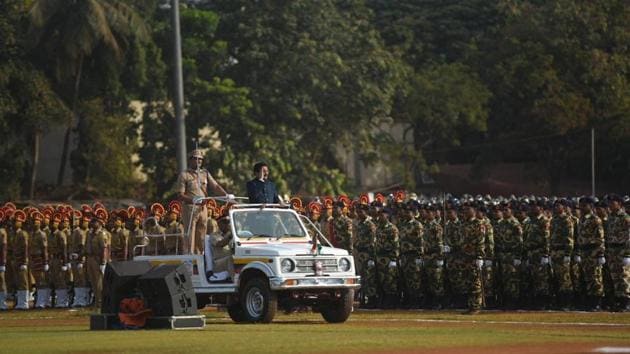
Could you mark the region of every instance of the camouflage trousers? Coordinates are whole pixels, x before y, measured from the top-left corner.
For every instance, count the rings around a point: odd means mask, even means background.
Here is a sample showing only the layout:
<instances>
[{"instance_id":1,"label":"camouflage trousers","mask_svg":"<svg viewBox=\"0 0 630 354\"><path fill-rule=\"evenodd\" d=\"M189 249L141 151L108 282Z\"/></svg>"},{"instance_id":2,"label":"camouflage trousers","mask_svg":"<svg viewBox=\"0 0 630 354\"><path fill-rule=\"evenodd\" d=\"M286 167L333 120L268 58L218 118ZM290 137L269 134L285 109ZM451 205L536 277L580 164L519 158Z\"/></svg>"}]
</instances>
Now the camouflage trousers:
<instances>
[{"instance_id":1,"label":"camouflage trousers","mask_svg":"<svg viewBox=\"0 0 630 354\"><path fill-rule=\"evenodd\" d=\"M609 271L610 276L612 280L614 291L614 296L621 298L630 298L630 266L623 266L623 259L626 253L624 248L614 248L610 247L606 249L606 265Z\"/></svg>"},{"instance_id":2,"label":"camouflage trousers","mask_svg":"<svg viewBox=\"0 0 630 354\"><path fill-rule=\"evenodd\" d=\"M404 292L407 297L418 297L419 295L422 283L422 272L421 274L422 269L420 265L415 260L421 258L417 255L405 255L401 257L401 269L403 280L403 288Z\"/></svg>"},{"instance_id":3,"label":"camouflage trousers","mask_svg":"<svg viewBox=\"0 0 630 354\"><path fill-rule=\"evenodd\" d=\"M357 252L357 262L356 264L358 273L361 277L361 293L365 296L372 297L378 295L378 283L376 267L376 262L375 258L372 254L364 252ZM368 264L370 260L375 263L371 265Z\"/></svg>"},{"instance_id":4,"label":"camouflage trousers","mask_svg":"<svg viewBox=\"0 0 630 354\"><path fill-rule=\"evenodd\" d=\"M443 264L439 266L438 262L444 262L436 256L428 256L424 258L424 271L426 282L424 288L427 294L435 296L442 296L444 292L443 276L444 268Z\"/></svg>"},{"instance_id":5,"label":"camouflage trousers","mask_svg":"<svg viewBox=\"0 0 630 354\"><path fill-rule=\"evenodd\" d=\"M584 287L585 295L592 296L602 297L604 295L603 272L603 267L599 265L596 257L582 257L580 265L581 276L582 286Z\"/></svg>"},{"instance_id":6,"label":"camouflage trousers","mask_svg":"<svg viewBox=\"0 0 630 354\"><path fill-rule=\"evenodd\" d=\"M495 295L494 287L495 277L494 267L492 266L485 266L484 264L484 267L482 271L482 280L484 283L484 296L487 297L491 297Z\"/></svg>"},{"instance_id":7,"label":"camouflage trousers","mask_svg":"<svg viewBox=\"0 0 630 354\"><path fill-rule=\"evenodd\" d=\"M6 271L4 272L0 272L0 293L7 293L7 288L6 281L5 277Z\"/></svg>"},{"instance_id":8,"label":"camouflage trousers","mask_svg":"<svg viewBox=\"0 0 630 354\"><path fill-rule=\"evenodd\" d=\"M387 256L377 256L377 264L378 270L377 274L378 278L378 282L384 294L391 295L398 295L398 265L391 262L397 262L396 258Z\"/></svg>"},{"instance_id":9,"label":"camouflage trousers","mask_svg":"<svg viewBox=\"0 0 630 354\"><path fill-rule=\"evenodd\" d=\"M535 296L546 296L550 295L550 265L541 265L541 256L532 256L534 257L529 257L527 266L530 283L529 291Z\"/></svg>"},{"instance_id":10,"label":"camouflage trousers","mask_svg":"<svg viewBox=\"0 0 630 354\"><path fill-rule=\"evenodd\" d=\"M452 295L462 295L468 293L468 287L466 283L466 262L460 257L452 256L448 256L446 266L446 281L449 285L449 289Z\"/></svg>"},{"instance_id":11,"label":"camouflage trousers","mask_svg":"<svg viewBox=\"0 0 630 354\"><path fill-rule=\"evenodd\" d=\"M553 272L553 282L556 290L558 294L569 293L573 291L573 285L571 277L571 263L570 258L565 261L565 257L568 257L568 254L564 251L551 251L551 261Z\"/></svg>"},{"instance_id":12,"label":"camouflage trousers","mask_svg":"<svg viewBox=\"0 0 630 354\"><path fill-rule=\"evenodd\" d=\"M465 261L465 266L464 270L466 275L466 279L468 299L467 303L470 310L480 310L482 306L483 302L482 277L480 269L475 266L475 260L469 259Z\"/></svg>"},{"instance_id":13,"label":"camouflage trousers","mask_svg":"<svg viewBox=\"0 0 630 354\"><path fill-rule=\"evenodd\" d=\"M520 291L520 266L515 266L514 263L515 256L508 253L501 254L497 254L496 277L496 282L498 285L498 296L502 299L511 299L513 300L518 299Z\"/></svg>"}]
</instances>

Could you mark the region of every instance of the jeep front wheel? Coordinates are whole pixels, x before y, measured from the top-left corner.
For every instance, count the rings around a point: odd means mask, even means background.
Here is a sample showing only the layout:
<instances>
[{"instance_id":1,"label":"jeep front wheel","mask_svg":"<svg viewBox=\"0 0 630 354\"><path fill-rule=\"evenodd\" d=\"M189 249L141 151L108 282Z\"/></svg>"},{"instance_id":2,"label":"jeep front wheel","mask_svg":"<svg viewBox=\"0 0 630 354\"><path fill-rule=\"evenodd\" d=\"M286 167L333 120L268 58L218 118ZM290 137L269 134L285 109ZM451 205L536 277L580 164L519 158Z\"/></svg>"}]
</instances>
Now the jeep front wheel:
<instances>
[{"instance_id":1,"label":"jeep front wheel","mask_svg":"<svg viewBox=\"0 0 630 354\"><path fill-rule=\"evenodd\" d=\"M277 295L270 289L268 281L262 278L253 278L246 283L241 294L240 301L242 308L245 321L250 322L257 322L268 323L272 321L277 310Z\"/></svg>"},{"instance_id":2,"label":"jeep front wheel","mask_svg":"<svg viewBox=\"0 0 630 354\"><path fill-rule=\"evenodd\" d=\"M232 304L227 306L227 311L230 317L233 321L237 323L241 323L245 321L246 320L241 305L238 303L234 304Z\"/></svg>"},{"instance_id":3,"label":"jeep front wheel","mask_svg":"<svg viewBox=\"0 0 630 354\"><path fill-rule=\"evenodd\" d=\"M350 315L352 311L353 307L354 295L354 290L348 289L342 293L341 298L329 304L322 306L321 311L322 316L327 322L332 323L341 323L346 321Z\"/></svg>"}]
</instances>

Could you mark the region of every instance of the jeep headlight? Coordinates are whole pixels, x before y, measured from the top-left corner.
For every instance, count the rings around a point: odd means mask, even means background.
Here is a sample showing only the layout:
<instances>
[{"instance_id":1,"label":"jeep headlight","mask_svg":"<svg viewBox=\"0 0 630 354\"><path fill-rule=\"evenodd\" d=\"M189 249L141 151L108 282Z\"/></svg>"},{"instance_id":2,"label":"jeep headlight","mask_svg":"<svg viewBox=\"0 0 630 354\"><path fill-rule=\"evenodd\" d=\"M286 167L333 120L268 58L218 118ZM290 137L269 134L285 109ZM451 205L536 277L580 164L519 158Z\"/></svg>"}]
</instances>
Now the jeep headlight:
<instances>
[{"instance_id":1,"label":"jeep headlight","mask_svg":"<svg viewBox=\"0 0 630 354\"><path fill-rule=\"evenodd\" d=\"M281 260L281 271L284 273L288 273L294 271L295 267L295 264L292 259L286 258Z\"/></svg>"},{"instance_id":2,"label":"jeep headlight","mask_svg":"<svg viewBox=\"0 0 630 354\"><path fill-rule=\"evenodd\" d=\"M342 272L346 272L350 270L351 266L351 262L346 258L341 258L339 261L339 268Z\"/></svg>"}]
</instances>

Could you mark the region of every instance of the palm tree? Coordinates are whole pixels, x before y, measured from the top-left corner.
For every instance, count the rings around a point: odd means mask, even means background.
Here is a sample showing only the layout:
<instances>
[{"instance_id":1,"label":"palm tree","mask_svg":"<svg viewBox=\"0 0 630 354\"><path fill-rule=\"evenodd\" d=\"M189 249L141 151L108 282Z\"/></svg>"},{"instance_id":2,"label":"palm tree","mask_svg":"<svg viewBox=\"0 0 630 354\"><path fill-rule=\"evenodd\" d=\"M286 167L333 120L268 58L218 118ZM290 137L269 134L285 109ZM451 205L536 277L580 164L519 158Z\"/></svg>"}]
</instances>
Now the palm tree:
<instances>
[{"instance_id":1,"label":"palm tree","mask_svg":"<svg viewBox=\"0 0 630 354\"><path fill-rule=\"evenodd\" d=\"M148 32L143 21L131 6L123 1L115 0L35 0L30 9L30 26L28 34L30 49L46 54L53 62L54 78L62 89L61 95L72 110L72 118L68 119L57 180L58 185L62 184L68 154L70 135L73 126L79 122L80 118L77 111L80 93L84 62L92 56L97 48L105 48L117 62L121 61L131 39L145 40L148 36Z\"/></svg>"}]
</instances>

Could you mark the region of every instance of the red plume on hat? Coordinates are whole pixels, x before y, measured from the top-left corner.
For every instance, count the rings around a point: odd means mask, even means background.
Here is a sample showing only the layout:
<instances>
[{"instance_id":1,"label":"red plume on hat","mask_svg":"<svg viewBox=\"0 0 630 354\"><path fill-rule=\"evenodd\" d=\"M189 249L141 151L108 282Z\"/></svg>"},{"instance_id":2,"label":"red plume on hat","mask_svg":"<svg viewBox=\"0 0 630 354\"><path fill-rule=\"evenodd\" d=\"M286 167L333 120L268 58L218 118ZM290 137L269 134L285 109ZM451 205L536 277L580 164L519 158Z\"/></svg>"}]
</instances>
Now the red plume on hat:
<instances>
[{"instance_id":1,"label":"red plume on hat","mask_svg":"<svg viewBox=\"0 0 630 354\"><path fill-rule=\"evenodd\" d=\"M135 219L139 219L140 220L144 219L145 213L146 212L142 209L139 209L139 208L135 210L133 216Z\"/></svg>"},{"instance_id":2,"label":"red plume on hat","mask_svg":"<svg viewBox=\"0 0 630 354\"><path fill-rule=\"evenodd\" d=\"M175 213L175 214L179 215L181 214L182 206L181 202L177 200L172 200L168 205L169 212Z\"/></svg>"},{"instance_id":3,"label":"red plume on hat","mask_svg":"<svg viewBox=\"0 0 630 354\"><path fill-rule=\"evenodd\" d=\"M384 203L386 199L384 195L380 193L377 193L375 196L374 200L380 202L382 204Z\"/></svg>"},{"instance_id":4,"label":"red plume on hat","mask_svg":"<svg viewBox=\"0 0 630 354\"><path fill-rule=\"evenodd\" d=\"M150 208L151 212L154 216L160 216L164 215L165 209L160 203L153 203Z\"/></svg>"},{"instance_id":5,"label":"red plume on hat","mask_svg":"<svg viewBox=\"0 0 630 354\"><path fill-rule=\"evenodd\" d=\"M368 205L369 203L369 198L367 194L362 194L359 198L359 200L360 204L364 205Z\"/></svg>"},{"instance_id":6,"label":"red plume on hat","mask_svg":"<svg viewBox=\"0 0 630 354\"><path fill-rule=\"evenodd\" d=\"M334 202L333 198L330 196L327 196L323 197L323 205L325 209L332 209Z\"/></svg>"},{"instance_id":7,"label":"red plume on hat","mask_svg":"<svg viewBox=\"0 0 630 354\"><path fill-rule=\"evenodd\" d=\"M303 211L303 205L302 201L299 197L295 196L297 197L293 197L290 199L290 203L293 209L297 211Z\"/></svg>"},{"instance_id":8,"label":"red plume on hat","mask_svg":"<svg viewBox=\"0 0 630 354\"><path fill-rule=\"evenodd\" d=\"M3 206L4 207L11 209L16 212L17 208L14 203L10 202L6 202Z\"/></svg>"},{"instance_id":9,"label":"red plume on hat","mask_svg":"<svg viewBox=\"0 0 630 354\"><path fill-rule=\"evenodd\" d=\"M396 192L394 198L395 202L399 203L403 203L405 201L406 197L406 195L404 191L402 190L400 190Z\"/></svg>"},{"instance_id":10,"label":"red plume on hat","mask_svg":"<svg viewBox=\"0 0 630 354\"><path fill-rule=\"evenodd\" d=\"M207 199L206 201L206 205L208 206L216 209L217 205L217 204L216 200L212 199Z\"/></svg>"},{"instance_id":11,"label":"red plume on hat","mask_svg":"<svg viewBox=\"0 0 630 354\"><path fill-rule=\"evenodd\" d=\"M93 210L92 207L86 204L82 204L84 205L81 205L81 209L84 216L90 216L93 214Z\"/></svg>"},{"instance_id":12,"label":"red plume on hat","mask_svg":"<svg viewBox=\"0 0 630 354\"><path fill-rule=\"evenodd\" d=\"M351 199L346 195L340 195L337 199L338 201L343 203L345 208L348 208L352 203Z\"/></svg>"},{"instance_id":13,"label":"red plume on hat","mask_svg":"<svg viewBox=\"0 0 630 354\"><path fill-rule=\"evenodd\" d=\"M26 213L22 210L14 210L14 214L13 214L15 221L24 222L26 221Z\"/></svg>"},{"instance_id":14,"label":"red plume on hat","mask_svg":"<svg viewBox=\"0 0 630 354\"><path fill-rule=\"evenodd\" d=\"M129 220L129 215L127 210L125 209L120 209L117 214L118 218L120 218L124 223L128 218Z\"/></svg>"},{"instance_id":15,"label":"red plume on hat","mask_svg":"<svg viewBox=\"0 0 630 354\"><path fill-rule=\"evenodd\" d=\"M97 208L96 210L95 208L94 214L95 218L102 222L102 223L106 223L108 219L108 215L107 211L103 208Z\"/></svg>"},{"instance_id":16,"label":"red plume on hat","mask_svg":"<svg viewBox=\"0 0 630 354\"><path fill-rule=\"evenodd\" d=\"M311 214L316 213L321 214L322 206L322 204L316 201L311 201L308 205L308 209Z\"/></svg>"}]
</instances>

